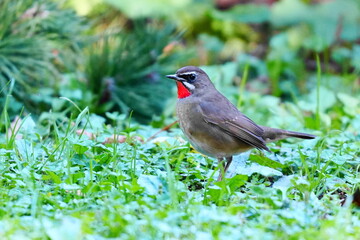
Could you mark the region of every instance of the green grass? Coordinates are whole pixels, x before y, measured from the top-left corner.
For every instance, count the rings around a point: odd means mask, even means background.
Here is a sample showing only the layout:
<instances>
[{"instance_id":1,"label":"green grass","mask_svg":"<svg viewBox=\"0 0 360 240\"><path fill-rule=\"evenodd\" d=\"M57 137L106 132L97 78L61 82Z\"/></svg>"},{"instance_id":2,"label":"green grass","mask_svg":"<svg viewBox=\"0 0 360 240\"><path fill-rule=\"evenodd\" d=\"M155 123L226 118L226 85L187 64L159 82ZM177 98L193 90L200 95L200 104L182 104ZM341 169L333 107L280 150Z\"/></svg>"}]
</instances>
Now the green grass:
<instances>
[{"instance_id":1,"label":"green grass","mask_svg":"<svg viewBox=\"0 0 360 240\"><path fill-rule=\"evenodd\" d=\"M331 109L338 113L336 121L341 121L341 131L317 132L319 136L316 140L304 141L290 140L270 145L274 153L261 153L252 150L248 161L242 159L243 166L236 170L238 175L219 183L215 182L218 168L216 160L208 158L192 150L183 138L180 129L163 132L152 142L138 141L138 136L146 139L158 130L148 126L138 125L113 115L114 124L108 126L102 117L90 114L86 108L75 118L57 117L57 113L47 113L46 123L34 122L31 116L23 118L16 136L6 136L5 132L0 135L0 170L1 174L0 197L0 239L99 239L108 238L131 239L345 239L357 239L360 234L359 210L351 206L349 199L359 182L359 137L360 115L348 116L336 103ZM261 108L263 96L253 95L242 100L242 106L250 112L252 107L265 116L281 112L281 119L285 119L283 123L274 116L272 126L287 124L294 130L303 130L298 118L292 116L294 111L303 111L297 107L268 102L267 108ZM126 141L122 143L103 143L114 134L126 135ZM88 138L88 133L96 134L96 139ZM303 117L302 121L311 121Z\"/></svg>"}]
</instances>

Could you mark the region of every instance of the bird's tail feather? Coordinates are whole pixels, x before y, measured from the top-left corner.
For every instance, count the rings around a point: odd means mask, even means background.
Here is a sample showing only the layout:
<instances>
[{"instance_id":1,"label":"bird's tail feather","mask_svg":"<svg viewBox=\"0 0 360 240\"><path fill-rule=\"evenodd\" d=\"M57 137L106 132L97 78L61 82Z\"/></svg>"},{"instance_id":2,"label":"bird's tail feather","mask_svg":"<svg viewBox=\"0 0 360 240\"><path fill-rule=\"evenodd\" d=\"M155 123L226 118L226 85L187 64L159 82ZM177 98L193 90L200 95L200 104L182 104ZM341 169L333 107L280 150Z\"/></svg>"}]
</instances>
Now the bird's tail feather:
<instances>
[{"instance_id":1,"label":"bird's tail feather","mask_svg":"<svg viewBox=\"0 0 360 240\"><path fill-rule=\"evenodd\" d=\"M261 126L264 131L264 133L263 138L264 138L266 142L271 142L287 138L292 137L304 139L313 139L317 136L310 134L304 133L279 129L262 126Z\"/></svg>"},{"instance_id":2,"label":"bird's tail feather","mask_svg":"<svg viewBox=\"0 0 360 240\"><path fill-rule=\"evenodd\" d=\"M310 134L304 133L292 131L282 130L286 133L284 134L290 137L294 137L304 139L313 139L317 136Z\"/></svg>"}]
</instances>

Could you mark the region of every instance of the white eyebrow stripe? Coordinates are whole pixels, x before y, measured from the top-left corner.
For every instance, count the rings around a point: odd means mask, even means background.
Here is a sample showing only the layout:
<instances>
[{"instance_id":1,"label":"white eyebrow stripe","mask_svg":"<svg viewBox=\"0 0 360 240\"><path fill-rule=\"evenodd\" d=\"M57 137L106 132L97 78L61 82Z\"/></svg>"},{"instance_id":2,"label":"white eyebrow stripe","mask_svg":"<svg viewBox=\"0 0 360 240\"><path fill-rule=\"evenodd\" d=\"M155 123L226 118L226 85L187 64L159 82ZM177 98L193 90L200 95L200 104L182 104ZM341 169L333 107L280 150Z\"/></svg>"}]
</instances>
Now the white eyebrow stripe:
<instances>
[{"instance_id":1,"label":"white eyebrow stripe","mask_svg":"<svg viewBox=\"0 0 360 240\"><path fill-rule=\"evenodd\" d=\"M185 81L182 83L185 84L187 88L191 89L189 90L194 90L195 88L195 86Z\"/></svg>"},{"instance_id":2,"label":"white eyebrow stripe","mask_svg":"<svg viewBox=\"0 0 360 240\"><path fill-rule=\"evenodd\" d=\"M197 75L197 73L193 71L189 72L185 72L180 74L181 75L188 75L193 74Z\"/></svg>"}]
</instances>

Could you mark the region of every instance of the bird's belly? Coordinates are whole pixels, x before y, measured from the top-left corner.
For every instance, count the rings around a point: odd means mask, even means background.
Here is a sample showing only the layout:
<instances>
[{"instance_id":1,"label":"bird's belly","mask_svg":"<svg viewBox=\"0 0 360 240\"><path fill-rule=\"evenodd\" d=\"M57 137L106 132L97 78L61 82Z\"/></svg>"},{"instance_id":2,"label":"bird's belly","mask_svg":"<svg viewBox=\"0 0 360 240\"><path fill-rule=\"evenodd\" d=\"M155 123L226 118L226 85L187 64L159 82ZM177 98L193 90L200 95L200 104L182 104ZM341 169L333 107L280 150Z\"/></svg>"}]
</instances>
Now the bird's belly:
<instances>
[{"instance_id":1,"label":"bird's belly","mask_svg":"<svg viewBox=\"0 0 360 240\"><path fill-rule=\"evenodd\" d=\"M204 154L209 156L218 158L223 157L228 157L248 150L252 148L252 147L237 138L234 137L225 132L217 126L213 124L205 122L201 114L197 110L196 104L188 103L185 98L184 101L178 102L177 107L177 113L179 120L180 127L194 148L198 151Z\"/></svg>"},{"instance_id":2,"label":"bird's belly","mask_svg":"<svg viewBox=\"0 0 360 240\"><path fill-rule=\"evenodd\" d=\"M252 148L252 147L238 139L231 136L226 133L212 134L208 132L190 132L187 136L190 142L194 147L198 151L206 155L219 158L222 157L228 157L248 150Z\"/></svg>"}]
</instances>

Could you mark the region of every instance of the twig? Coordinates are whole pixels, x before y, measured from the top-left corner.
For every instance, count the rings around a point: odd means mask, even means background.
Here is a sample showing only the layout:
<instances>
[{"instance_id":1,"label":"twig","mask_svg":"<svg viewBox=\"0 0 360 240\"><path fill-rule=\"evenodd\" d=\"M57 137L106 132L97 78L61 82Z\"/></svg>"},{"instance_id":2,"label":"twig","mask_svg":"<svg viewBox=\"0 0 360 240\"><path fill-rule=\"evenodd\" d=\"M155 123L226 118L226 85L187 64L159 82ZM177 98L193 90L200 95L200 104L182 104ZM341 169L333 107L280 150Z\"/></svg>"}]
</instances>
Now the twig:
<instances>
[{"instance_id":1,"label":"twig","mask_svg":"<svg viewBox=\"0 0 360 240\"><path fill-rule=\"evenodd\" d=\"M178 123L178 121L174 121L174 122L164 127L160 130L147 139L145 142L146 143L155 138L157 134L158 135L160 133L164 131L168 131L171 127L177 123Z\"/></svg>"}]
</instances>

